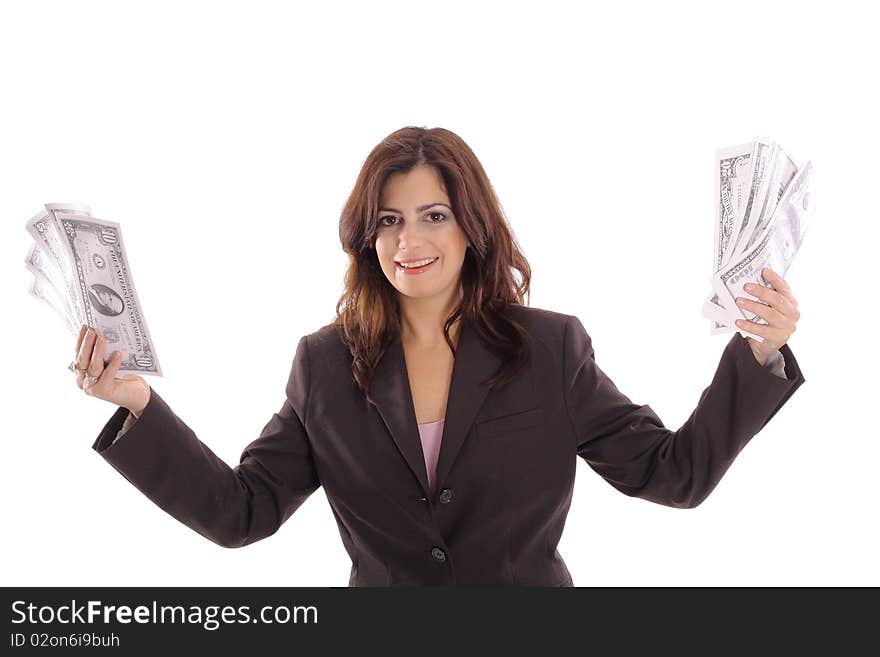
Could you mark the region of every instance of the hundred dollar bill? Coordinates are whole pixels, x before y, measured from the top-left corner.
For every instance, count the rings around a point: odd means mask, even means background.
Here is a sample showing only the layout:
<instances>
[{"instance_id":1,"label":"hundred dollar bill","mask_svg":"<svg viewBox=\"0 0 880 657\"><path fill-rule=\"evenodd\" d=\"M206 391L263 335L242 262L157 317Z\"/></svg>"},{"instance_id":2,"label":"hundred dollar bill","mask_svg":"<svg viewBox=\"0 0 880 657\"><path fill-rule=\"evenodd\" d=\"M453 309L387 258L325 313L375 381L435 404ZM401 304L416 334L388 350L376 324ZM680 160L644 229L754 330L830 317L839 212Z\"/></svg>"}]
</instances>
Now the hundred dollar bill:
<instances>
[{"instance_id":1,"label":"hundred dollar bill","mask_svg":"<svg viewBox=\"0 0 880 657\"><path fill-rule=\"evenodd\" d=\"M32 296L45 302L57 312L59 316L63 319L67 328L73 335L78 336L80 328L74 322L72 318L67 312L63 297L42 273L38 272L34 272L34 277L29 292Z\"/></svg>"},{"instance_id":2,"label":"hundred dollar bill","mask_svg":"<svg viewBox=\"0 0 880 657\"><path fill-rule=\"evenodd\" d=\"M122 363L118 371L146 375L162 376L161 369L133 281L119 224L87 215L52 210L62 241L65 257L71 264L74 285L85 324L96 329L107 341L107 355L118 349L122 354Z\"/></svg>"},{"instance_id":3,"label":"hundred dollar bill","mask_svg":"<svg viewBox=\"0 0 880 657\"><path fill-rule=\"evenodd\" d=\"M767 163L774 153L775 141L765 138L757 138L750 142L719 151L716 175L717 197L719 205L716 232L716 247L713 262L713 273L717 273L730 261L742 240L757 220L759 206L763 207L763 199L766 195L766 175ZM725 316L729 320L733 310L725 307L721 298L714 291L703 307L703 315L711 320L711 334L716 334L732 330L731 325L720 318ZM724 198L725 190L731 183L724 179L731 177L728 168L737 163L738 158L740 162L735 191L730 201ZM723 233L730 236L725 240L719 241L717 236ZM726 213L721 205L726 202L730 204L730 208ZM729 229L723 224L730 221Z\"/></svg>"},{"instance_id":4,"label":"hundred dollar bill","mask_svg":"<svg viewBox=\"0 0 880 657\"><path fill-rule=\"evenodd\" d=\"M773 162L769 165L770 171L767 177L768 182L760 212L751 233L750 237L741 244L737 252L733 254L733 259L750 249L762 236L781 199L784 192L793 179L799 169L788 155L778 144L774 144Z\"/></svg>"},{"instance_id":5,"label":"hundred dollar bill","mask_svg":"<svg viewBox=\"0 0 880 657\"><path fill-rule=\"evenodd\" d=\"M65 251L62 237L55 216L55 208L42 211L36 214L26 222L26 230L33 237L34 241L51 260L51 264L46 263L44 270L52 268L52 276L47 277L59 286L58 291L73 314L74 321L78 325L87 323L86 319L81 310L74 280L73 267ZM47 208L51 206L57 206L62 204L47 204ZM65 207L75 207L69 205Z\"/></svg>"},{"instance_id":6,"label":"hundred dollar bill","mask_svg":"<svg viewBox=\"0 0 880 657\"><path fill-rule=\"evenodd\" d=\"M712 271L717 273L728 260L741 222L752 181L753 163L752 156L754 148L753 141L716 151L716 215L715 244ZM712 319L712 334L729 330L729 326L723 322L728 315L726 311L721 305L717 294L713 294L704 304L703 315Z\"/></svg>"},{"instance_id":7,"label":"hundred dollar bill","mask_svg":"<svg viewBox=\"0 0 880 657\"><path fill-rule=\"evenodd\" d=\"M33 242L25 260L26 268L36 276L42 279L39 286L41 291L48 287L52 288L51 293L36 295L48 303L66 318L67 323L73 326L78 326L79 311L71 305L70 297L66 292L68 288L66 281L56 262L38 242ZM46 299L47 294L52 298Z\"/></svg>"},{"instance_id":8,"label":"hundred dollar bill","mask_svg":"<svg viewBox=\"0 0 880 657\"><path fill-rule=\"evenodd\" d=\"M63 212L73 214L91 215L91 209L89 205L74 203L48 203L43 205L47 211L52 213L57 212Z\"/></svg>"},{"instance_id":9,"label":"hundred dollar bill","mask_svg":"<svg viewBox=\"0 0 880 657\"><path fill-rule=\"evenodd\" d=\"M742 242L751 236L752 229L759 219L760 212L763 207L768 185L767 176L767 169L775 148L775 143L772 139L756 138L750 158L752 169L752 175L744 209L734 230L735 239L732 248L727 250L726 254L727 258L722 264L727 264Z\"/></svg>"},{"instance_id":10,"label":"hundred dollar bill","mask_svg":"<svg viewBox=\"0 0 880 657\"><path fill-rule=\"evenodd\" d=\"M813 168L811 162L807 162L787 187L773 215L756 243L733 262L712 277L712 286L723 306L732 310L731 323L738 317L760 324L768 324L762 317L735 305L735 297L743 297L761 301L744 291L743 286L749 282L771 287L764 279L761 272L766 266L784 277L800 246L814 213L815 203L813 188ZM762 343L763 338L739 328L746 335Z\"/></svg>"},{"instance_id":11,"label":"hundred dollar bill","mask_svg":"<svg viewBox=\"0 0 880 657\"><path fill-rule=\"evenodd\" d=\"M713 271L718 271L727 260L744 211L752 176L752 162L751 157L753 149L752 141L735 146L718 150L716 154L716 223Z\"/></svg>"}]
</instances>

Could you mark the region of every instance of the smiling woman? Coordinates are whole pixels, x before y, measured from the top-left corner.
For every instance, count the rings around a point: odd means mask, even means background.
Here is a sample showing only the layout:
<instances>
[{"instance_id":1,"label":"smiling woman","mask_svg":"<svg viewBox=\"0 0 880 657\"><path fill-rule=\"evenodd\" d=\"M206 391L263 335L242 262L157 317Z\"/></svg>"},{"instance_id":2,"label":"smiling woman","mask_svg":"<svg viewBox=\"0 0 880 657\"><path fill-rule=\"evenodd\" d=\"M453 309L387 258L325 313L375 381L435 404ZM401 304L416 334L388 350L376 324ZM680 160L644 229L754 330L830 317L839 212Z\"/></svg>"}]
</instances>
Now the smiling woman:
<instances>
[{"instance_id":1,"label":"smiling woman","mask_svg":"<svg viewBox=\"0 0 880 657\"><path fill-rule=\"evenodd\" d=\"M398 337L405 344L409 360L432 357L425 352L439 349L452 358L462 316L472 320L480 337L505 357L505 365L492 382L497 386L508 380L525 365L529 351L523 328L501 311L506 305L526 303L532 272L511 231L487 176L475 154L458 135L442 128L405 127L386 137L369 155L341 215L339 231L343 247L351 259L334 321L342 330L353 357L353 376L369 404L372 373L389 344ZM436 367L444 368L444 357L437 353L433 359Z\"/></svg>"},{"instance_id":2,"label":"smiling woman","mask_svg":"<svg viewBox=\"0 0 880 657\"><path fill-rule=\"evenodd\" d=\"M439 327L445 318L442 313L450 314L454 309L451 305L461 300L460 274L467 246L467 237L455 218L441 178L433 166L421 164L406 172L395 172L385 183L380 200L380 212L396 212L380 216L375 243L376 253L386 277L397 292L403 324L403 335L406 340L430 319L432 325ZM385 204L412 209L403 211L386 208ZM422 198L441 199L435 202L419 204Z\"/></svg>"},{"instance_id":3,"label":"smiling woman","mask_svg":"<svg viewBox=\"0 0 880 657\"><path fill-rule=\"evenodd\" d=\"M711 381L688 420L675 431L665 426L649 405L633 403L597 365L591 339L578 317L524 305L531 275L480 163L462 140L448 130L405 127L386 138L369 154L340 218L339 235L350 261L334 321L299 339L281 406L231 469L210 450L153 389L137 418L121 407L108 422L92 447L155 503L189 527L224 547L243 547L275 533L319 486L323 487L351 561L350 586L495 585L572 586L572 578L557 548L572 500L577 456L623 494L678 508L695 508L711 493L735 457L805 380L788 345L781 346L782 373L761 366L740 333L733 333ZM99 365L103 349L88 338L79 353ZM106 391L113 378L113 364L95 389Z\"/></svg>"}]
</instances>

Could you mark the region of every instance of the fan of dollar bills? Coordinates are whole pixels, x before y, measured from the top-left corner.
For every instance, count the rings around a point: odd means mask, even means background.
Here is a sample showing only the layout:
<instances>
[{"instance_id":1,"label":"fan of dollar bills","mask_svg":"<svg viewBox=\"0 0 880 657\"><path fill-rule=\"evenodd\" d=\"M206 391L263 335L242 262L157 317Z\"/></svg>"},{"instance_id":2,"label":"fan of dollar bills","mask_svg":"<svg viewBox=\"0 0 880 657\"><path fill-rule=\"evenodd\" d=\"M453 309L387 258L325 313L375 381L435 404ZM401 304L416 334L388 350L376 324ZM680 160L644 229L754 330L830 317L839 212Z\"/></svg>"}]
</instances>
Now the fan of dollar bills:
<instances>
[{"instance_id":1,"label":"fan of dollar bills","mask_svg":"<svg viewBox=\"0 0 880 657\"><path fill-rule=\"evenodd\" d=\"M27 268L34 276L30 290L31 295L45 302L57 312L73 335L78 336L82 325L94 328L108 341L104 356L106 362L114 351L121 351L123 359L118 372L163 376L134 285L119 224L93 217L89 207L81 204L49 203L26 223L26 229L34 240L25 262Z\"/></svg>"},{"instance_id":2,"label":"fan of dollar bills","mask_svg":"<svg viewBox=\"0 0 880 657\"><path fill-rule=\"evenodd\" d=\"M703 305L703 315L710 320L710 331L714 334L738 330L744 336L763 342L762 337L736 327L735 321L740 318L767 325L763 318L736 305L735 300L739 296L760 301L743 290L744 285L749 282L771 287L761 274L765 266L784 277L798 250L814 212L813 172L811 161L800 168L773 139L759 137L750 142L718 150L716 154L716 196L717 200L713 273L710 282L714 294Z\"/></svg>"}]
</instances>

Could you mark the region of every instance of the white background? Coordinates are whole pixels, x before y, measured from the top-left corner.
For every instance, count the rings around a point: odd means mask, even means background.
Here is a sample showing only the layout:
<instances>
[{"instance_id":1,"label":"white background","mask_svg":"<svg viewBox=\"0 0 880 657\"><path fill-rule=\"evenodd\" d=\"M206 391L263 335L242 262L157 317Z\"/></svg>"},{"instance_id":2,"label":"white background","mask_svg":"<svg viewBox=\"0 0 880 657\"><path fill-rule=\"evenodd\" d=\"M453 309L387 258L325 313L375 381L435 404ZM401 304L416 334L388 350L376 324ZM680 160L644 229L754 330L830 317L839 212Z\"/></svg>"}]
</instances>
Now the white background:
<instances>
[{"instance_id":1,"label":"white background","mask_svg":"<svg viewBox=\"0 0 880 657\"><path fill-rule=\"evenodd\" d=\"M878 585L876 367L874 328L878 229L876 36L861 3L835 3L833 12L805 2L581 3L267 3L27 2L0 8L0 190L3 315L2 450L3 557L0 578L4 585L347 585L350 565L322 488L272 537L237 551L220 548L163 513L90 448L116 406L82 394L68 369L75 341L52 310L28 294L26 221L46 202L87 202L96 216L121 223L137 288L165 374L149 382L207 445L232 466L280 405L297 341L331 320L346 263L337 235L339 212L371 147L403 125L442 126L460 134L482 161L533 270L531 305L579 316L593 339L597 362L633 401L650 404L670 429L682 425L710 381L730 333L712 337L700 310L709 290L713 244L714 149L769 134L802 165L809 158L815 166L817 214L787 278L803 317L790 343L807 381L743 451L708 499L694 511L669 508L621 495L579 459L574 499L559 549L578 585Z\"/></svg>"}]
</instances>

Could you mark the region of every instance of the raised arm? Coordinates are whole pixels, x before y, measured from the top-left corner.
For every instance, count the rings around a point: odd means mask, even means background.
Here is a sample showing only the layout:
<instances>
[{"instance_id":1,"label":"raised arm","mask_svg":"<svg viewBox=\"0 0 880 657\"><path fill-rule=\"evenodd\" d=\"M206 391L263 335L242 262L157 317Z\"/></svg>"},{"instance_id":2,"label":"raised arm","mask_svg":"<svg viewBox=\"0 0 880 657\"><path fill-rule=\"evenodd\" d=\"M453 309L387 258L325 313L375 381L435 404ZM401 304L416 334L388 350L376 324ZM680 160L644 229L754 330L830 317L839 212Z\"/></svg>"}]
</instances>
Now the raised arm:
<instances>
[{"instance_id":1,"label":"raised arm","mask_svg":"<svg viewBox=\"0 0 880 657\"><path fill-rule=\"evenodd\" d=\"M710 494L741 450L766 424L805 380L789 347L785 344L780 348L787 378L781 378L759 363L741 334L735 333L725 348L711 383L702 393L694 411L677 431L668 430L650 406L633 403L596 364L590 337L577 317L571 315L566 323L563 345L565 401L576 438L576 452L612 486L627 495L678 508L695 508Z\"/></svg>"},{"instance_id":2,"label":"raised arm","mask_svg":"<svg viewBox=\"0 0 880 657\"><path fill-rule=\"evenodd\" d=\"M128 408L120 407L106 424L92 447L123 476L163 510L198 533L224 547L242 547L273 534L320 485L314 464L305 425L308 410L309 366L307 338L303 336L297 347L286 389L286 398L278 412L274 413L258 437L243 450L239 464L232 468L214 454L172 410L153 388L147 405L125 433L115 440L129 414Z\"/></svg>"}]
</instances>

